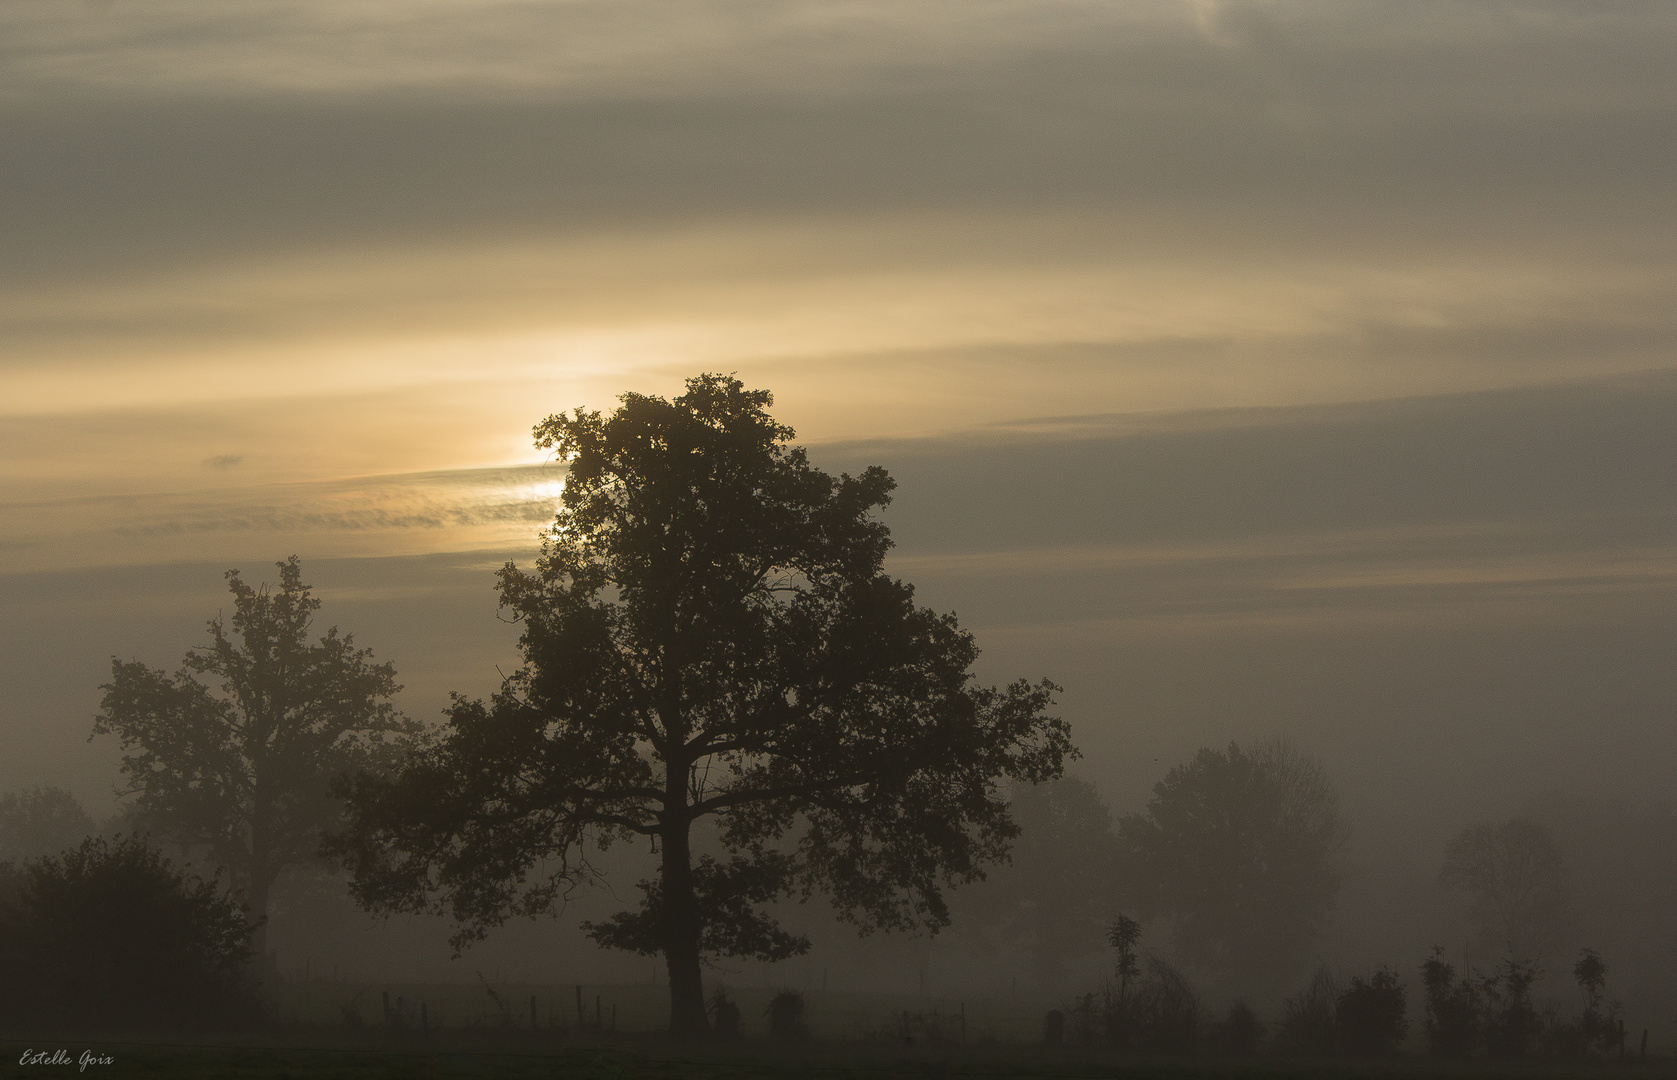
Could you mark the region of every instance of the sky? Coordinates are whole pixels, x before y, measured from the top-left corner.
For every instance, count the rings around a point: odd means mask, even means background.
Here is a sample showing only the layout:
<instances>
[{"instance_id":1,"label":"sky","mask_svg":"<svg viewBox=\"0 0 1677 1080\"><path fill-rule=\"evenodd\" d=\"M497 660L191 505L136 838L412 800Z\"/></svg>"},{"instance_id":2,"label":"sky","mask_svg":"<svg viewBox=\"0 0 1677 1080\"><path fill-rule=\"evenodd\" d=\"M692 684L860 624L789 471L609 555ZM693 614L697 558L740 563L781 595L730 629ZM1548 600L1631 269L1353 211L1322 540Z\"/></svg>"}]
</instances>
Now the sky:
<instances>
[{"instance_id":1,"label":"sky","mask_svg":"<svg viewBox=\"0 0 1677 1080\"><path fill-rule=\"evenodd\" d=\"M514 630L497 618L492 569L532 555L563 476L528 434L550 412L611 406L625 390L673 396L698 371L726 371L776 394L775 411L830 471L884 464L898 480L890 568L978 635L983 679L1054 678L1084 757L1076 767L1122 812L1197 747L1282 734L1318 756L1342 787L1360 849L1433 866L1449 833L1549 791L1628 799L1667 798L1677 769L1677 79L1677 7L1659 2L1355 0L691 0L240 0L11 0L0 7L0 732L0 790L56 782L108 813L118 751L87 738L112 656L172 667L226 600L225 569L257 579L295 552L334 622L398 666L409 714L434 721L451 690L486 694L517 661Z\"/></svg>"}]
</instances>

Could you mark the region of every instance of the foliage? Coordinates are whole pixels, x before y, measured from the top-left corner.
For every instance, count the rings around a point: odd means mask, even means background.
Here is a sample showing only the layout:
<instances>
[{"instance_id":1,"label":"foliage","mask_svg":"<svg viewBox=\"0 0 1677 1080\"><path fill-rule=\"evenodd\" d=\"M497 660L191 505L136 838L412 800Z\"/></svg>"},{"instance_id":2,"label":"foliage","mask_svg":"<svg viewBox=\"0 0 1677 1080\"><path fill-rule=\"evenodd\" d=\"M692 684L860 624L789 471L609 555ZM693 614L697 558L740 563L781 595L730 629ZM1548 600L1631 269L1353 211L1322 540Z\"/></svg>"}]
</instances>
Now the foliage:
<instances>
[{"instance_id":1,"label":"foliage","mask_svg":"<svg viewBox=\"0 0 1677 1080\"><path fill-rule=\"evenodd\" d=\"M0 795L0 861L20 862L58 853L78 845L96 830L94 822L71 793L61 788L37 786L31 790Z\"/></svg>"},{"instance_id":2,"label":"foliage","mask_svg":"<svg viewBox=\"0 0 1677 1080\"><path fill-rule=\"evenodd\" d=\"M769 1018L770 1036L777 1039L797 1039L806 1036L804 1020L806 1004L801 993L787 989L776 993L765 1008L765 1015Z\"/></svg>"},{"instance_id":3,"label":"foliage","mask_svg":"<svg viewBox=\"0 0 1677 1080\"><path fill-rule=\"evenodd\" d=\"M1426 1018L1424 1028L1431 1053L1443 1058L1464 1059L1472 1055L1479 1038L1481 1005L1479 994L1469 979L1456 980L1454 967L1446 961L1441 947L1435 946L1432 954L1422 965L1422 975L1426 998Z\"/></svg>"},{"instance_id":4,"label":"foliage","mask_svg":"<svg viewBox=\"0 0 1677 1080\"><path fill-rule=\"evenodd\" d=\"M1543 1019L1533 1006L1530 989L1542 971L1534 965L1510 958L1504 961L1501 973L1482 977L1479 987L1481 999L1484 1003L1483 1024L1487 1053L1491 1058L1519 1060L1529 1057L1538 1046L1543 1033Z\"/></svg>"},{"instance_id":5,"label":"foliage","mask_svg":"<svg viewBox=\"0 0 1677 1080\"><path fill-rule=\"evenodd\" d=\"M719 988L711 996L709 1003L709 1012L714 1033L721 1038L735 1038L741 1034L741 1023L742 1017L740 1008L729 996L725 989Z\"/></svg>"},{"instance_id":6,"label":"foliage","mask_svg":"<svg viewBox=\"0 0 1677 1080\"><path fill-rule=\"evenodd\" d=\"M1225 752L1202 748L1188 764L1173 768L1155 788L1145 813L1125 817L1119 825L1127 878L1143 918L1176 916L1176 952L1195 963L1249 978L1295 967L1321 928L1341 882L1336 862L1344 838L1337 793L1318 763L1280 740L1246 748L1231 744Z\"/></svg>"},{"instance_id":7,"label":"foliage","mask_svg":"<svg viewBox=\"0 0 1677 1080\"><path fill-rule=\"evenodd\" d=\"M1337 1047L1337 1006L1342 993L1330 970L1324 965L1319 967L1303 991L1286 999L1281 1030L1282 1043L1292 1052L1303 1054L1329 1054Z\"/></svg>"},{"instance_id":8,"label":"foliage","mask_svg":"<svg viewBox=\"0 0 1677 1080\"><path fill-rule=\"evenodd\" d=\"M1517 956L1535 955L1558 939L1565 923L1567 904L1567 872L1565 863L1548 830L1530 819L1520 818L1499 824L1483 823L1465 829L1448 842L1438 880L1446 887L1465 890L1471 897L1468 913L1488 943Z\"/></svg>"},{"instance_id":9,"label":"foliage","mask_svg":"<svg viewBox=\"0 0 1677 1080\"><path fill-rule=\"evenodd\" d=\"M1141 973L1140 960L1136 951L1142 931L1141 923L1121 913L1107 929L1108 942L1118 953L1113 972L1117 978L1117 989L1115 997L1108 991L1109 1000L1106 1007L1108 1041L1115 1047L1128 1048L1134 1040L1137 1024L1131 1005L1130 987L1138 980Z\"/></svg>"},{"instance_id":10,"label":"foliage","mask_svg":"<svg viewBox=\"0 0 1677 1080\"><path fill-rule=\"evenodd\" d=\"M1145 958L1142 977L1129 1008L1137 1048L1161 1052L1182 1052L1192 1049L1198 1043L1200 1023L1203 1011L1198 995L1190 981L1176 968L1154 954Z\"/></svg>"},{"instance_id":11,"label":"foliage","mask_svg":"<svg viewBox=\"0 0 1677 1080\"><path fill-rule=\"evenodd\" d=\"M252 934L243 908L217 886L178 869L142 839L118 837L112 841L89 837L78 847L25 865L21 890L0 911L0 992L6 1015L38 1024L89 1024L99 1027L151 1025L190 1028L245 1023L255 1016L254 997L241 980Z\"/></svg>"},{"instance_id":12,"label":"foliage","mask_svg":"<svg viewBox=\"0 0 1677 1080\"><path fill-rule=\"evenodd\" d=\"M1398 1051L1407 1030L1405 993L1395 972L1382 967L1365 982L1361 977L1353 977L1350 986L1338 996L1335 1011L1335 1021L1338 1049L1344 1053L1360 1056L1388 1056Z\"/></svg>"},{"instance_id":13,"label":"foliage","mask_svg":"<svg viewBox=\"0 0 1677 1080\"><path fill-rule=\"evenodd\" d=\"M1008 861L992 870L984 884L967 892L960 911L961 924L985 926L1003 939L1021 943L1026 948L1038 986L1048 990L1062 985L1067 964L1099 947L1105 933L1107 915L1116 883L1116 844L1110 812L1090 782L1070 776L1042 784L1013 784L1009 811L1021 831Z\"/></svg>"},{"instance_id":14,"label":"foliage","mask_svg":"<svg viewBox=\"0 0 1677 1080\"><path fill-rule=\"evenodd\" d=\"M509 564L499 573L500 598L522 624L523 665L488 703L456 698L445 735L393 780L365 777L353 787L354 823L333 844L353 870L355 895L375 911L437 910L454 916L461 945L513 915L548 913L596 875L587 855L625 837L650 837L662 856L657 878L641 885L642 906L591 926L601 944L664 954L670 974L672 1028L688 1033L706 1029L700 960L714 954L778 958L808 948L762 909L771 898L826 892L840 915L865 928L943 927L949 919L945 888L974 880L1004 855L1017 830L996 787L1006 777L1034 784L1057 776L1072 749L1066 724L1046 716L1052 684L976 688L968 674L978 650L952 617L915 607L912 587L882 573L889 532L872 514L887 503L894 481L880 468L834 478L816 469L766 411L773 397L725 376L702 375L675 401L627 393L612 416L582 411L549 417L534 432L569 468L558 516L532 572ZM710 820L724 855L694 862L693 829Z\"/></svg>"},{"instance_id":15,"label":"foliage","mask_svg":"<svg viewBox=\"0 0 1677 1080\"><path fill-rule=\"evenodd\" d=\"M1135 948L1140 938L1141 926L1138 921L1120 913L1115 921L1108 926L1108 943L1119 953L1115 965L1115 972L1119 980L1121 997L1126 994L1129 982L1140 974L1139 961Z\"/></svg>"},{"instance_id":16,"label":"foliage","mask_svg":"<svg viewBox=\"0 0 1677 1080\"><path fill-rule=\"evenodd\" d=\"M251 587L235 569L225 574L235 605L230 620L218 615L209 622L210 645L189 652L175 675L115 658L93 734L115 734L126 751L121 768L142 809L167 837L183 845L204 848L246 894L254 918L265 916L271 885L284 869L316 860L322 832L340 821L342 808L328 793L329 782L336 774L389 767L418 726L398 714L388 699L399 690L392 665L371 663L371 653L334 628L311 642L310 625L320 603L303 582L297 557L279 563L280 587Z\"/></svg>"},{"instance_id":17,"label":"foliage","mask_svg":"<svg viewBox=\"0 0 1677 1080\"><path fill-rule=\"evenodd\" d=\"M1574 1030L1578 1049L1582 1051L1595 1050L1607 1052L1617 1046L1620 1030L1620 1005L1616 1002L1608 1002L1605 997L1607 966L1598 953L1585 947L1573 968L1573 974L1585 1002L1584 1010Z\"/></svg>"}]
</instances>

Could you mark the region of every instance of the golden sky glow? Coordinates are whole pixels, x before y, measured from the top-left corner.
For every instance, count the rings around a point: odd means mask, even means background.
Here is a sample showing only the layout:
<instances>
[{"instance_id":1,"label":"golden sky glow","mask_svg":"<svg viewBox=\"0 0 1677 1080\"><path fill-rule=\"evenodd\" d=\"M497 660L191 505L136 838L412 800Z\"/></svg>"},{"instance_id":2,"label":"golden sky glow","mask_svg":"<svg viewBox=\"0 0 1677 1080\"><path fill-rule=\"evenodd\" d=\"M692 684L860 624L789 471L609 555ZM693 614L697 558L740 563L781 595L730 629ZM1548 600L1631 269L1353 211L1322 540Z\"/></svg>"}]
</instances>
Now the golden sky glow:
<instances>
[{"instance_id":1,"label":"golden sky glow","mask_svg":"<svg viewBox=\"0 0 1677 1080\"><path fill-rule=\"evenodd\" d=\"M1055 664L1096 755L1129 739L1224 738L1230 720L1207 713L1142 734L1113 720L1094 692L1125 635L1364 627L1400 635L1473 627L1670 625L1677 423L1676 5L1537 0L1491 5L1389 0L812 0L469 2L465 0L10 0L0 11L0 573L17 588L8 730L25 731L40 712L82 715L97 669L37 687L34 620L101 574L265 564L291 553L330 564L344 602L426 594L438 565L463 575L533 548L558 482L528 434L544 415L635 391L673 395L694 372L723 370L776 392L776 409L833 469L883 462L899 477L897 569L988 633L998 662ZM96 654L141 648L163 585L108 592L136 621L100 638L95 615L63 615L61 631ZM435 698L471 660L440 632L399 645L440 665L407 680ZM375 559L412 567L413 585L368 585ZM1666 684L1648 682L1630 714L1649 722Z\"/></svg>"}]
</instances>

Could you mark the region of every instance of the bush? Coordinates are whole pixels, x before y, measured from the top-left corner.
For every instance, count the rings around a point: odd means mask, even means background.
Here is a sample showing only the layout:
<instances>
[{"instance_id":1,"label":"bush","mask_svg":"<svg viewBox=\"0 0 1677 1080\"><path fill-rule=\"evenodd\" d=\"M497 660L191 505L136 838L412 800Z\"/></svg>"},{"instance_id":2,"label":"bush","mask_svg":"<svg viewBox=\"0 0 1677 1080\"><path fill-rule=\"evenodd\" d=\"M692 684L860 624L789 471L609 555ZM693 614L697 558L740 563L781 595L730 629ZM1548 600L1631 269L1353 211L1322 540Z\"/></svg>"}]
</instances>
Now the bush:
<instances>
[{"instance_id":1,"label":"bush","mask_svg":"<svg viewBox=\"0 0 1677 1080\"><path fill-rule=\"evenodd\" d=\"M1335 1013L1338 1048L1348 1054L1370 1056L1389 1055L1397 1051L1407 1029L1405 995L1395 972L1382 968L1366 982L1359 977L1353 977L1350 988L1338 996Z\"/></svg>"},{"instance_id":2,"label":"bush","mask_svg":"<svg viewBox=\"0 0 1677 1080\"><path fill-rule=\"evenodd\" d=\"M1427 1004L1425 1030L1430 1052L1440 1057L1462 1060L1472 1055L1481 1027L1481 1004L1478 992L1466 978L1456 982L1453 967L1443 959L1442 947L1435 946L1431 957L1422 964L1422 972Z\"/></svg>"},{"instance_id":3,"label":"bush","mask_svg":"<svg viewBox=\"0 0 1677 1080\"><path fill-rule=\"evenodd\" d=\"M1325 1054L1334 1052L1337 1044L1337 1024L1336 1013L1341 991L1331 972L1324 966L1320 967L1302 992L1287 999L1281 1028L1282 1042L1292 1053L1309 1054Z\"/></svg>"},{"instance_id":4,"label":"bush","mask_svg":"<svg viewBox=\"0 0 1677 1080\"><path fill-rule=\"evenodd\" d=\"M1191 983L1175 968L1156 956L1150 954L1147 958L1143 975L1129 1003L1128 1014L1137 1045L1144 1049L1166 1052L1178 1052L1192 1049L1197 1043L1202 1009L1198 996Z\"/></svg>"},{"instance_id":5,"label":"bush","mask_svg":"<svg viewBox=\"0 0 1677 1080\"><path fill-rule=\"evenodd\" d=\"M20 889L0 909L0 1005L9 1017L31 1023L100 1028L149 1027L196 1028L224 1026L252 1021L258 1012L254 995L243 980L252 935L242 908L213 884L185 874L140 839L116 837L112 842L90 837L75 849L23 865Z\"/></svg>"},{"instance_id":6,"label":"bush","mask_svg":"<svg viewBox=\"0 0 1677 1080\"><path fill-rule=\"evenodd\" d=\"M738 1005L729 998L726 989L718 989L711 997L709 1007L714 1032L718 1037L731 1039L739 1036L742 1016Z\"/></svg>"},{"instance_id":7,"label":"bush","mask_svg":"<svg viewBox=\"0 0 1677 1080\"><path fill-rule=\"evenodd\" d=\"M1232 1003L1224 1020L1213 1027L1209 1040L1215 1049L1222 1053L1244 1056L1254 1052L1263 1036L1263 1027L1249 1005L1242 999Z\"/></svg>"},{"instance_id":8,"label":"bush","mask_svg":"<svg viewBox=\"0 0 1677 1080\"><path fill-rule=\"evenodd\" d=\"M1530 988L1541 972L1533 965L1510 958L1505 961L1501 974L1482 978L1479 991L1484 1001L1484 1029L1487 1052L1490 1057L1508 1060L1520 1060L1528 1057L1539 1044L1544 1028L1543 1019L1532 1006Z\"/></svg>"},{"instance_id":9,"label":"bush","mask_svg":"<svg viewBox=\"0 0 1677 1080\"><path fill-rule=\"evenodd\" d=\"M805 1037L804 1021L805 1001L800 993L790 990L781 990L771 1000L766 1011L770 1024L771 1037L779 1039L795 1039Z\"/></svg>"}]
</instances>

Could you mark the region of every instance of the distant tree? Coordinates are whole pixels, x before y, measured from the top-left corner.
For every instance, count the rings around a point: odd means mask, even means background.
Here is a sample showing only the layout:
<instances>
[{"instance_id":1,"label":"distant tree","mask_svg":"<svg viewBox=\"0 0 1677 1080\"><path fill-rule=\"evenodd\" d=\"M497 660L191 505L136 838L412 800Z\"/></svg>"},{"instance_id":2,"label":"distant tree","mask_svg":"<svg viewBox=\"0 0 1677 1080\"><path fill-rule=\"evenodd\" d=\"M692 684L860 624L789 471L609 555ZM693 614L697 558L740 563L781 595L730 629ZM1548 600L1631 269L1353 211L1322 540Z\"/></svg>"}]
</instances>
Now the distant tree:
<instances>
[{"instance_id":1,"label":"distant tree","mask_svg":"<svg viewBox=\"0 0 1677 1080\"><path fill-rule=\"evenodd\" d=\"M57 853L76 846L95 831L95 823L72 794L62 788L37 786L31 790L0 795L0 861L19 862Z\"/></svg>"},{"instance_id":2,"label":"distant tree","mask_svg":"<svg viewBox=\"0 0 1677 1080\"><path fill-rule=\"evenodd\" d=\"M489 702L456 699L444 737L391 781L365 777L353 788L354 825L339 838L360 902L377 911L432 910L453 914L462 945L512 915L550 912L593 874L586 855L619 839L647 836L662 856L656 879L641 882L642 906L588 927L602 945L666 957L674 1032L707 1030L700 964L705 956L789 957L809 947L761 909L776 897L825 891L841 915L865 927L940 927L949 921L944 888L981 877L1017 832L998 784L1051 780L1073 752L1065 723L1046 717L1052 685L975 688L969 672L978 650L952 617L914 606L913 588L881 571L889 533L872 515L895 485L881 468L834 478L814 468L766 410L773 397L725 376L700 375L673 401L627 393L612 416L582 411L547 418L534 433L569 466L558 516L533 573L509 564L499 573L501 602L521 620L524 664ZM723 856L694 855L694 829L713 821Z\"/></svg>"},{"instance_id":3,"label":"distant tree","mask_svg":"<svg viewBox=\"0 0 1677 1080\"><path fill-rule=\"evenodd\" d=\"M1232 744L1224 751L1202 748L1188 764L1176 767L1158 784L1144 813L1124 817L1119 827L1126 887L1144 919L1162 915L1175 918L1174 943L1179 957L1243 978L1298 969L1325 920L1341 881L1336 862L1345 837L1336 790L1317 761L1279 740L1247 748Z\"/></svg>"},{"instance_id":4,"label":"distant tree","mask_svg":"<svg viewBox=\"0 0 1677 1080\"><path fill-rule=\"evenodd\" d=\"M1117 884L1117 841L1110 812L1090 782L1070 775L1042 785L1013 785L1010 812L1021 833L1008 861L990 872L986 881L965 895L960 917L965 923L979 923L1003 940L1019 943L1029 956L1039 987L1054 991L1063 983L1068 964L1101 947Z\"/></svg>"},{"instance_id":5,"label":"distant tree","mask_svg":"<svg viewBox=\"0 0 1677 1080\"><path fill-rule=\"evenodd\" d=\"M1438 880L1447 887L1466 891L1471 898L1468 914L1486 940L1515 958L1530 959L1558 941L1564 932L1567 910L1567 867L1546 828L1529 819L1519 818L1501 824L1483 823L1464 829L1448 843Z\"/></svg>"},{"instance_id":6,"label":"distant tree","mask_svg":"<svg viewBox=\"0 0 1677 1080\"><path fill-rule=\"evenodd\" d=\"M392 665L372 663L371 654L334 628L311 640L311 623L320 603L304 583L296 556L279 564L279 588L247 586L236 569L225 575L235 603L232 617L209 620L210 645L189 652L177 674L115 659L93 735L114 734L122 741L125 794L137 794L140 811L171 841L205 849L247 897L260 952L271 887L282 871L316 861L322 832L340 822L343 807L327 790L335 775L390 767L419 727L396 711L389 699L399 690Z\"/></svg>"},{"instance_id":7,"label":"distant tree","mask_svg":"<svg viewBox=\"0 0 1677 1080\"><path fill-rule=\"evenodd\" d=\"M249 951L251 930L242 907L216 885L182 871L139 838L88 839L76 848L23 865L0 912L0 1006L9 1020L55 1025L206 1027L246 1022L255 1015L255 1001L240 975Z\"/></svg>"}]
</instances>

